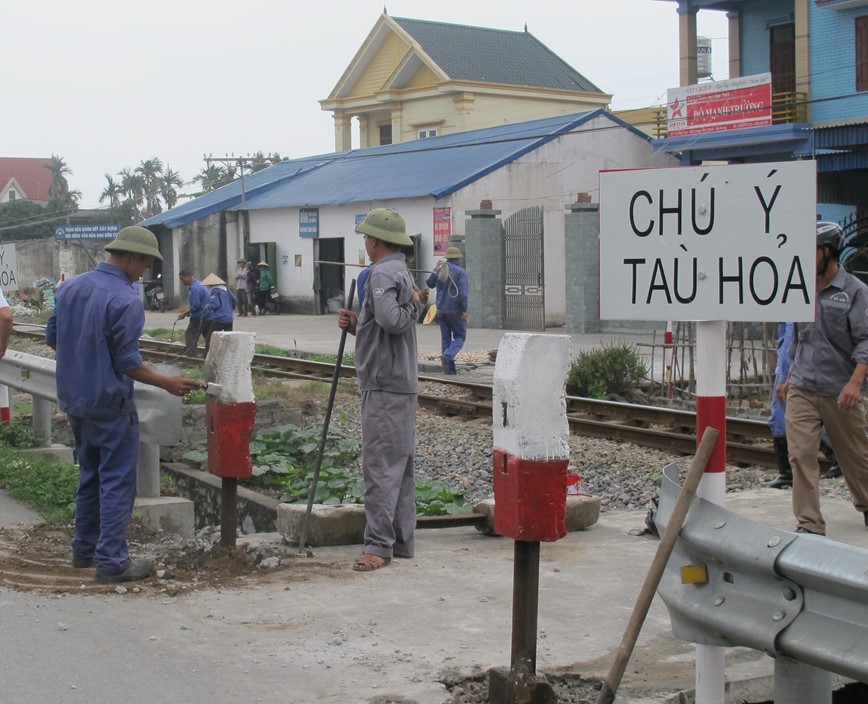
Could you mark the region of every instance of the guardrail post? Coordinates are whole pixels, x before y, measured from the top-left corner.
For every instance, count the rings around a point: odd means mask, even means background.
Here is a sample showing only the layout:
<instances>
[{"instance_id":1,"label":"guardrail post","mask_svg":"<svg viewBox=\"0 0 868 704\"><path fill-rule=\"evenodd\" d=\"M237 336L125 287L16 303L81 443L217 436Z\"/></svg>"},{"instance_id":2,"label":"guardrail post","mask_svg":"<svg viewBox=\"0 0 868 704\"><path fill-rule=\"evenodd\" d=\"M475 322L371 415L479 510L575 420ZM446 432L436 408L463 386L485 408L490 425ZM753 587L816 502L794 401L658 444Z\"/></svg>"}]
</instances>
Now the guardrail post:
<instances>
[{"instance_id":1,"label":"guardrail post","mask_svg":"<svg viewBox=\"0 0 868 704\"><path fill-rule=\"evenodd\" d=\"M32 398L32 422L33 432L40 446L45 447L51 445L51 401L34 395Z\"/></svg>"},{"instance_id":2,"label":"guardrail post","mask_svg":"<svg viewBox=\"0 0 868 704\"><path fill-rule=\"evenodd\" d=\"M831 673L809 665L779 655L775 658L774 673L774 702L793 704L832 704L832 677Z\"/></svg>"},{"instance_id":3,"label":"guardrail post","mask_svg":"<svg viewBox=\"0 0 868 704\"><path fill-rule=\"evenodd\" d=\"M156 498L160 496L160 446L150 443L140 442L137 463L137 498Z\"/></svg>"}]
</instances>

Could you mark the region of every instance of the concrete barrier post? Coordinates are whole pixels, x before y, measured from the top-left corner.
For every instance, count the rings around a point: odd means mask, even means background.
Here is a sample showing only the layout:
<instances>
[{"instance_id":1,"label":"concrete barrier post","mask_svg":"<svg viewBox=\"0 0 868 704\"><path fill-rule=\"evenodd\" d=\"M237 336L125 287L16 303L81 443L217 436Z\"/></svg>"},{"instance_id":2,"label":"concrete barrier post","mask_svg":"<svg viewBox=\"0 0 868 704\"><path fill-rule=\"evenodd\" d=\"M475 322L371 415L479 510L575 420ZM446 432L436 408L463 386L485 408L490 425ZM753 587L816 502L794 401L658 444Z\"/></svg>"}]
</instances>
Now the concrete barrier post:
<instances>
[{"instance_id":1,"label":"concrete barrier post","mask_svg":"<svg viewBox=\"0 0 868 704\"><path fill-rule=\"evenodd\" d=\"M493 385L493 425L494 447L493 483L495 500L494 527L496 533L515 538L511 665L510 670L492 670L489 674L489 702L500 704L524 702L544 703L557 701L551 685L536 676L536 647L539 594L539 558L541 541L554 541L566 535L565 516L569 439L564 386L570 363L571 341L569 336L511 333L502 339L498 352Z\"/></svg>"},{"instance_id":2,"label":"concrete barrier post","mask_svg":"<svg viewBox=\"0 0 868 704\"><path fill-rule=\"evenodd\" d=\"M51 444L51 402L47 399L35 396L32 396L32 408L33 430L35 438L41 447L45 447Z\"/></svg>"},{"instance_id":3,"label":"concrete barrier post","mask_svg":"<svg viewBox=\"0 0 868 704\"><path fill-rule=\"evenodd\" d=\"M236 543L237 521L237 481L252 475L252 462L250 454L250 440L255 422L256 406L253 392L251 366L254 350L255 337L252 333L218 332L212 335L205 367L206 389L206 426L208 453L208 470L222 479L221 530L221 546L234 547Z\"/></svg>"}]
</instances>

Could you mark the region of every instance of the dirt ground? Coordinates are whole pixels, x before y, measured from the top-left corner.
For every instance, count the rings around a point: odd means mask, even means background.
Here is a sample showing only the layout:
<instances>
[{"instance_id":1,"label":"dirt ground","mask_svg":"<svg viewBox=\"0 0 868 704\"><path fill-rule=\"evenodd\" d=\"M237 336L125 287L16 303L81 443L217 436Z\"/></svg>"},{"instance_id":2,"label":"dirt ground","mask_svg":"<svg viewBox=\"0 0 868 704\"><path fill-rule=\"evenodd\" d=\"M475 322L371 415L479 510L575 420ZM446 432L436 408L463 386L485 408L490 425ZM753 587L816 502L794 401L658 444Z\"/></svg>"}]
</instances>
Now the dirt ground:
<instances>
[{"instance_id":1,"label":"dirt ground","mask_svg":"<svg viewBox=\"0 0 868 704\"><path fill-rule=\"evenodd\" d=\"M101 585L94 581L94 568L78 569L71 566L72 523L61 525L38 524L0 528L0 586L16 590L46 593L118 593L149 596L160 595L179 596L191 590L249 588L257 581L267 582L278 576L283 582L309 578L313 574L336 572L346 567L299 554L297 547L277 541L253 544L239 536L234 547L221 547L216 529L204 531L193 540L185 540L151 528L134 519L129 532L130 554L135 557L151 557L155 562L148 579L116 585Z\"/></svg>"}]
</instances>

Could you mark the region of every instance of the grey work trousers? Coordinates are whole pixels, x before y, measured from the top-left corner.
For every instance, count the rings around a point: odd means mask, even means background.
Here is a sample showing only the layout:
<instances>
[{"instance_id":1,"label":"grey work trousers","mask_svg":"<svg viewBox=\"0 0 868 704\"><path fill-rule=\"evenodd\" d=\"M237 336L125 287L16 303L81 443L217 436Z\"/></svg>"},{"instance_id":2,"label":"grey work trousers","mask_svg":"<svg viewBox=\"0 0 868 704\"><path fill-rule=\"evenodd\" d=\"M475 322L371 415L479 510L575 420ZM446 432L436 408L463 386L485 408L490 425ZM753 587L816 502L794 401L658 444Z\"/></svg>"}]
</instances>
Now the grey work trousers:
<instances>
[{"instance_id":1,"label":"grey work trousers","mask_svg":"<svg viewBox=\"0 0 868 704\"><path fill-rule=\"evenodd\" d=\"M364 503L366 516L365 543L364 551L384 558L399 557L410 558L414 553L414 534L416 519L414 464L417 395L375 391L363 391L361 397L362 439L362 462L365 485Z\"/></svg>"},{"instance_id":2,"label":"grey work trousers","mask_svg":"<svg viewBox=\"0 0 868 704\"><path fill-rule=\"evenodd\" d=\"M868 511L868 443L864 400L853 410L845 412L838 409L836 397L819 396L805 389L790 387L787 398L786 427L790 461L793 471L792 505L797 525L814 533L825 534L826 526L820 508L819 484L820 476L818 456L821 429L825 427L852 498L854 506L860 512Z\"/></svg>"}]
</instances>

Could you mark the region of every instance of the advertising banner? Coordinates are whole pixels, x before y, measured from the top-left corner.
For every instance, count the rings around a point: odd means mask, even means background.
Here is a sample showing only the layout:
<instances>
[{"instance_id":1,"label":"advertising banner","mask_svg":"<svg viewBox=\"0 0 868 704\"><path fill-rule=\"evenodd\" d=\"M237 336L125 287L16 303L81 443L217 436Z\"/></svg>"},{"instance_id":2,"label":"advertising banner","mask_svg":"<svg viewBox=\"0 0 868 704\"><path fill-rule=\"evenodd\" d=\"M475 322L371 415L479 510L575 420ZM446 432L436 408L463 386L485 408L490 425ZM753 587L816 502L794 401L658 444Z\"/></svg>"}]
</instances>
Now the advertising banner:
<instances>
[{"instance_id":1,"label":"advertising banner","mask_svg":"<svg viewBox=\"0 0 868 704\"><path fill-rule=\"evenodd\" d=\"M667 95L668 136L673 137L768 125L772 124L771 73L756 75L669 89Z\"/></svg>"},{"instance_id":2,"label":"advertising banner","mask_svg":"<svg viewBox=\"0 0 868 704\"><path fill-rule=\"evenodd\" d=\"M451 207L435 207L433 210L433 251L435 256L442 256L449 246L449 242L451 235Z\"/></svg>"}]
</instances>

